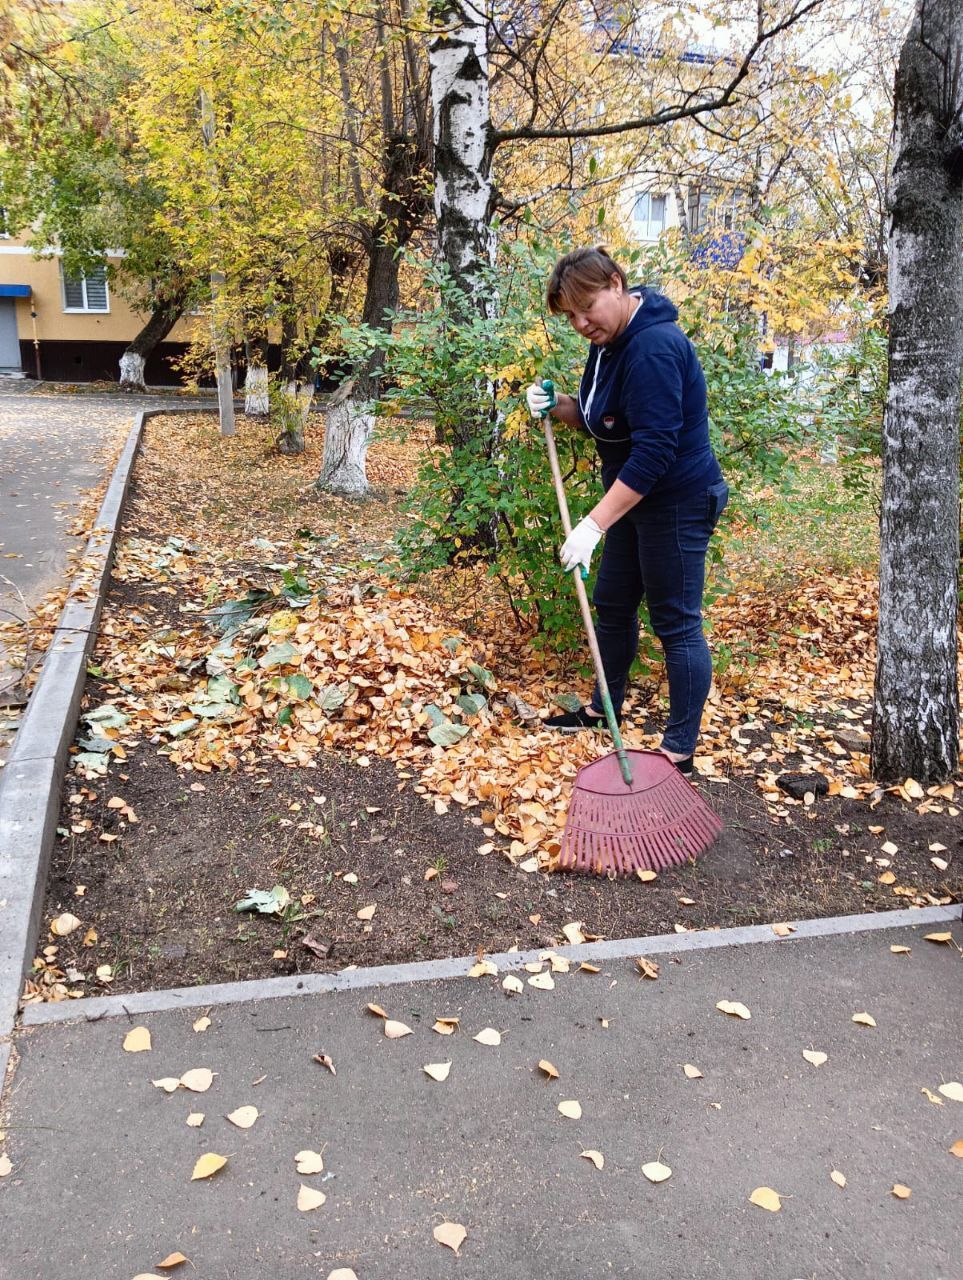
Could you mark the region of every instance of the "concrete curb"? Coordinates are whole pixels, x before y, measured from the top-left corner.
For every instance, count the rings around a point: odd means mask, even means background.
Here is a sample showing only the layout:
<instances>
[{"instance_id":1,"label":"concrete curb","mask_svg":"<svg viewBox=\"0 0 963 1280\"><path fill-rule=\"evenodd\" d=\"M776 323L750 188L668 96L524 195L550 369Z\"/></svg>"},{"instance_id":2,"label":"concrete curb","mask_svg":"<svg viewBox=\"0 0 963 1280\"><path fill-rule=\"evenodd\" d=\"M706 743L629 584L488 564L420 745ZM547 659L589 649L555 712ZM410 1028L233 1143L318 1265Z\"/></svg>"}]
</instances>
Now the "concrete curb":
<instances>
[{"instance_id":1,"label":"concrete curb","mask_svg":"<svg viewBox=\"0 0 963 1280\"><path fill-rule=\"evenodd\" d=\"M477 959L473 956L376 967L325 974L315 974L100 997L25 1006L22 1017L23 1027L194 1008L305 995L324 995L332 992L465 977ZM552 953L568 957L575 962L588 961L597 963L641 955L673 954L764 943L784 945L799 940L944 923L959 919L959 906L901 910L795 922L794 933L784 938L774 934L771 924L598 942L555 948ZM547 948L529 951L500 953L488 957L502 976L540 958Z\"/></svg>"},{"instance_id":2,"label":"concrete curb","mask_svg":"<svg viewBox=\"0 0 963 1280\"><path fill-rule=\"evenodd\" d=\"M94 642L108 585L120 518L146 422L154 417L177 413L213 413L216 409L173 406L139 411L118 460L69 593L6 766L0 773L0 1088L10 1054L10 1034L15 1024L23 978L30 967L36 946L48 870L59 814L59 793L68 751L73 737L86 676L87 659Z\"/></svg>"}]
</instances>

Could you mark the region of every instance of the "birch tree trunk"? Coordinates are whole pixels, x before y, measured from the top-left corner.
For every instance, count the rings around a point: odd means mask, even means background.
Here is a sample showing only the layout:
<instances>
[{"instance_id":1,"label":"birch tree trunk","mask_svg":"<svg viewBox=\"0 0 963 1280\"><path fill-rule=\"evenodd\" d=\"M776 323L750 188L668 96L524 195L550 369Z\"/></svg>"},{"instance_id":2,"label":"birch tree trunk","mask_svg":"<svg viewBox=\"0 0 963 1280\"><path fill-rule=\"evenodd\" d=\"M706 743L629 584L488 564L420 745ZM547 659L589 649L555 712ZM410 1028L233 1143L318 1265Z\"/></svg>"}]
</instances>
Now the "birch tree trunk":
<instances>
[{"instance_id":1,"label":"birch tree trunk","mask_svg":"<svg viewBox=\"0 0 963 1280\"><path fill-rule=\"evenodd\" d=\"M912 777L921 782L942 781L955 772L959 757L959 697L957 673L957 634L960 545L959 499L960 381L963 368L963 151L961 145L963 6L958 0L920 0L901 54L896 79L894 157L891 177L889 251L889 384L883 423L883 477L878 645L871 756L873 777L886 782Z\"/></svg>"},{"instance_id":2,"label":"birch tree trunk","mask_svg":"<svg viewBox=\"0 0 963 1280\"><path fill-rule=\"evenodd\" d=\"M460 0L435 5L435 22L445 29L432 43L429 52L434 128L435 207L439 253L450 269L454 281L471 295L481 268L493 262L494 244L491 229L492 197L492 151L487 44L484 11Z\"/></svg>"}]
</instances>

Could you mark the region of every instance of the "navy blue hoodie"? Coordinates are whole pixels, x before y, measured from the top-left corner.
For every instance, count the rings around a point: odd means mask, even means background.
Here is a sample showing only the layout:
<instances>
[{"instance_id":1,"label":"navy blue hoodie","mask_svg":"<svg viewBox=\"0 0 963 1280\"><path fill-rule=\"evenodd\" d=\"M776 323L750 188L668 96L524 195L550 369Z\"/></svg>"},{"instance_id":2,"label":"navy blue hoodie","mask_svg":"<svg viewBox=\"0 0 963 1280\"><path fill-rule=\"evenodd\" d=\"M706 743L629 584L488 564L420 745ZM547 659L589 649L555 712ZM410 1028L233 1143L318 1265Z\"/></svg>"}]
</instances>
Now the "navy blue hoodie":
<instances>
[{"instance_id":1,"label":"navy blue hoodie","mask_svg":"<svg viewBox=\"0 0 963 1280\"><path fill-rule=\"evenodd\" d=\"M644 497L646 506L679 501L694 495L723 478L709 442L705 379L694 346L676 323L678 312L671 300L656 291L645 287L630 290L641 299L625 330L614 341L603 346L591 345L578 393L579 417L583 425L596 441L606 490L616 478Z\"/></svg>"}]
</instances>

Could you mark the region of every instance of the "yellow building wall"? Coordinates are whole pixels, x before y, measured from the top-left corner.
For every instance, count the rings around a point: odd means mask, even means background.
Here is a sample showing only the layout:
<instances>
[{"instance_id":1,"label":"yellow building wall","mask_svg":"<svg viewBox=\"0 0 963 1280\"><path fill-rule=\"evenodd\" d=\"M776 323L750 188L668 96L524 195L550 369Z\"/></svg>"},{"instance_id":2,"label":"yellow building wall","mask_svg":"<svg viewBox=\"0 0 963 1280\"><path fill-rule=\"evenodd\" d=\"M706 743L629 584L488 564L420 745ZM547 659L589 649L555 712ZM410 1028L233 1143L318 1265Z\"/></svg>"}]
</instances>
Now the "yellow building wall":
<instances>
[{"instance_id":1,"label":"yellow building wall","mask_svg":"<svg viewBox=\"0 0 963 1280\"><path fill-rule=\"evenodd\" d=\"M147 313L139 314L108 284L108 312L65 312L64 307L59 257L40 259L35 257L14 237L0 239L0 283L26 285L32 289L32 298L17 298L16 303L18 333L21 340L58 341L105 341L128 342L134 338L147 319ZM188 342L195 316L179 320L165 341ZM30 309L36 311L36 332Z\"/></svg>"}]
</instances>

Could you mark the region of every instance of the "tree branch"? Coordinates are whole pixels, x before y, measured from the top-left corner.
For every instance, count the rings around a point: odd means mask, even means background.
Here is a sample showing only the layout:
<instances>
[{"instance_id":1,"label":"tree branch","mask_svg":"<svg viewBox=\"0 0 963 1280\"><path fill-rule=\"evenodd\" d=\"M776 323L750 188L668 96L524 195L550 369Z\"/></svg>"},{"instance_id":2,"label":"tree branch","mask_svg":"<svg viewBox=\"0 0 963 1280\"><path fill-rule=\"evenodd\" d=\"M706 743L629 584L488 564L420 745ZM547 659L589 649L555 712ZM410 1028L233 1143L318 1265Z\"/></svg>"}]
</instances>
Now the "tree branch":
<instances>
[{"instance_id":1,"label":"tree branch","mask_svg":"<svg viewBox=\"0 0 963 1280\"><path fill-rule=\"evenodd\" d=\"M820 6L824 0L809 0L769 29L759 28L755 39L726 86L713 97L704 101L667 107L652 114L614 123L573 127L537 128L528 125L513 129L493 130L490 145L492 150L505 143L520 140L589 138L607 136L649 128L654 128L682 119L694 119L729 106L737 91L750 72L755 56L764 45Z\"/></svg>"}]
</instances>

